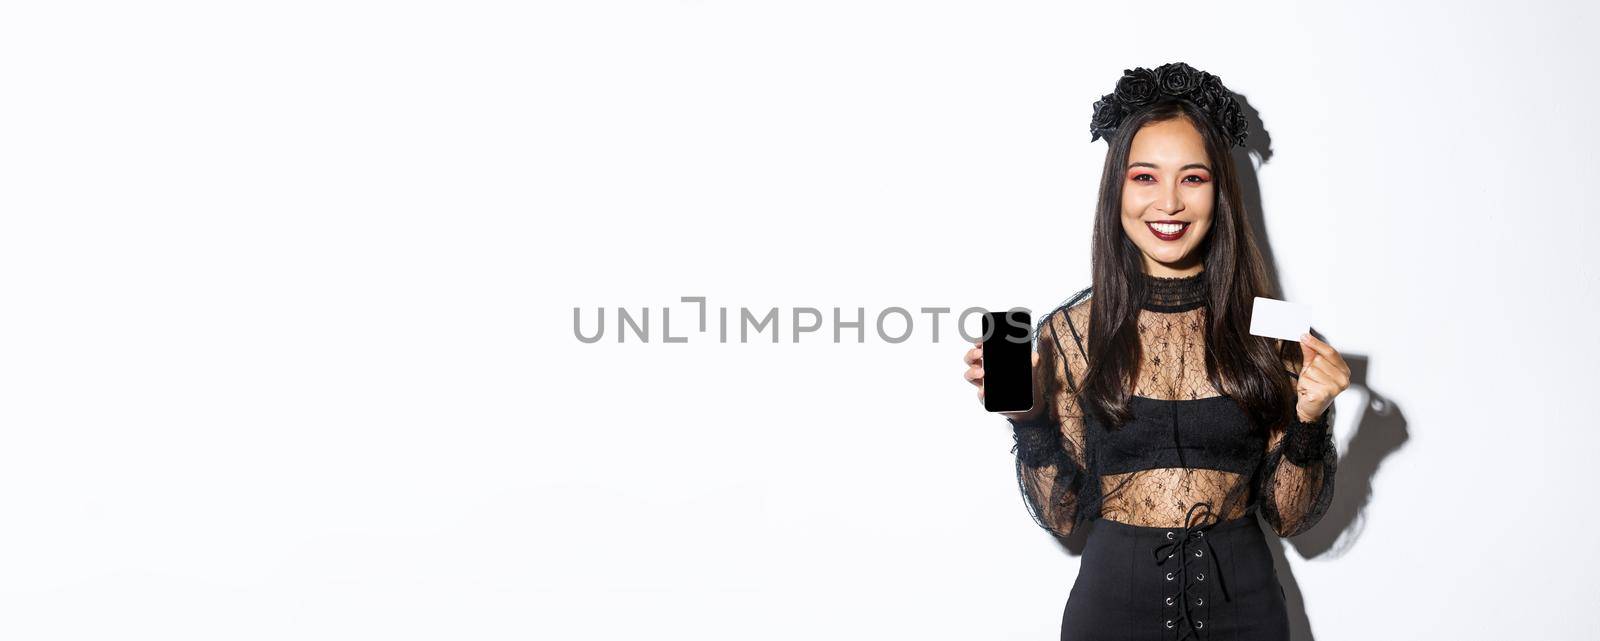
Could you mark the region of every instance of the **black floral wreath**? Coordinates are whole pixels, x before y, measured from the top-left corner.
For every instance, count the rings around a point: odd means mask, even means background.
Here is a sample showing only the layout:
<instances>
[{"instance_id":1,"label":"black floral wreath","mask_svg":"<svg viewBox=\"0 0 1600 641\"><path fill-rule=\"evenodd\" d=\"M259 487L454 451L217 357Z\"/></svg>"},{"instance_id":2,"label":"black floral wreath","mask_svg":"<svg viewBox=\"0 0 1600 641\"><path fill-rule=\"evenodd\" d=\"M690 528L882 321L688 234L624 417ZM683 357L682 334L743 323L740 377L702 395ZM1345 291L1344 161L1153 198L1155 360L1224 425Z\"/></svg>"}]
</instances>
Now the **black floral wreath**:
<instances>
[{"instance_id":1,"label":"black floral wreath","mask_svg":"<svg viewBox=\"0 0 1600 641\"><path fill-rule=\"evenodd\" d=\"M1186 99L1198 106L1236 146L1244 146L1248 131L1247 121L1233 93L1224 86L1218 76L1195 69L1183 62L1172 62L1152 70L1140 67L1125 72L1112 93L1103 96L1095 102L1091 126L1091 142L1103 137L1109 139L1126 116L1140 108L1163 99Z\"/></svg>"}]
</instances>

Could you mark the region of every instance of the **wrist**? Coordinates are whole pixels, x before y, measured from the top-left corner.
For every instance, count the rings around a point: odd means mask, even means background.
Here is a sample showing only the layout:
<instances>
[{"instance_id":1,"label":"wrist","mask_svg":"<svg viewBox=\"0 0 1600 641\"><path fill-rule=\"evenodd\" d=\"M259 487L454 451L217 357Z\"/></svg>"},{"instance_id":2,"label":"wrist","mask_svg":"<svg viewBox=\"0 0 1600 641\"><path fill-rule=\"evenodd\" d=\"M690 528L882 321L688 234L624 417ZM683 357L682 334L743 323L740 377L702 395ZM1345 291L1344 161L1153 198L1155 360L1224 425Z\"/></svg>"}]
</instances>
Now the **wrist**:
<instances>
[{"instance_id":1,"label":"wrist","mask_svg":"<svg viewBox=\"0 0 1600 641\"><path fill-rule=\"evenodd\" d=\"M1330 408L1325 408L1322 412L1309 419L1305 413L1297 408L1296 413L1296 419L1301 423L1311 425L1326 425Z\"/></svg>"},{"instance_id":2,"label":"wrist","mask_svg":"<svg viewBox=\"0 0 1600 641\"><path fill-rule=\"evenodd\" d=\"M1288 425L1285 437L1285 458L1296 465L1304 467L1323 462L1333 446L1329 421L1331 406L1309 422L1297 413L1297 420Z\"/></svg>"},{"instance_id":3,"label":"wrist","mask_svg":"<svg viewBox=\"0 0 1600 641\"><path fill-rule=\"evenodd\" d=\"M1008 416L1014 441L1013 451L1024 465L1040 467L1050 464L1061 449L1059 430L1050 428L1043 420L1019 421Z\"/></svg>"}]
</instances>

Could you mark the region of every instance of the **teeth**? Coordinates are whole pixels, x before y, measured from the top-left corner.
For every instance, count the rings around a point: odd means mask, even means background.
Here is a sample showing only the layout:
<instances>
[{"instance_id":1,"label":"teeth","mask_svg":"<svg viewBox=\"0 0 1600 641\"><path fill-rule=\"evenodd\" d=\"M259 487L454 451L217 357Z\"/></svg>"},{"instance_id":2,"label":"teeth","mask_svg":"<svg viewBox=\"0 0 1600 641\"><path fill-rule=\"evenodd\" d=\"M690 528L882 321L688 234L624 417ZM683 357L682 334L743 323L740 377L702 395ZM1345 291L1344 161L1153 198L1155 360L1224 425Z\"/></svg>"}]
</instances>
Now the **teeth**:
<instances>
[{"instance_id":1,"label":"teeth","mask_svg":"<svg viewBox=\"0 0 1600 641\"><path fill-rule=\"evenodd\" d=\"M1149 223L1149 225L1157 231L1167 234L1173 234L1178 232L1184 228L1184 225L1180 223Z\"/></svg>"}]
</instances>

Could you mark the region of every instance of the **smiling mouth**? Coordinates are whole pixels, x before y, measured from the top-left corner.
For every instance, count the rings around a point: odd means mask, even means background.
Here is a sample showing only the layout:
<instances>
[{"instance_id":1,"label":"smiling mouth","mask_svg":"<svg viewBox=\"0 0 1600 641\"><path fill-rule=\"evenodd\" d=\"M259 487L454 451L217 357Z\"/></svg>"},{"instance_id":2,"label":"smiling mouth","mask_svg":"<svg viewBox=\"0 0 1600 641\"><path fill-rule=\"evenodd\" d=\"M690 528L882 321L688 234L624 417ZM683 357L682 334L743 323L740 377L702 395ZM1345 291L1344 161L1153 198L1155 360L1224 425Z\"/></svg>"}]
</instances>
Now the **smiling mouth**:
<instances>
[{"instance_id":1,"label":"smiling mouth","mask_svg":"<svg viewBox=\"0 0 1600 641\"><path fill-rule=\"evenodd\" d=\"M1177 221L1169 222L1146 222L1147 228L1159 239L1166 241L1171 241L1176 240L1182 237L1190 224L1185 222Z\"/></svg>"}]
</instances>

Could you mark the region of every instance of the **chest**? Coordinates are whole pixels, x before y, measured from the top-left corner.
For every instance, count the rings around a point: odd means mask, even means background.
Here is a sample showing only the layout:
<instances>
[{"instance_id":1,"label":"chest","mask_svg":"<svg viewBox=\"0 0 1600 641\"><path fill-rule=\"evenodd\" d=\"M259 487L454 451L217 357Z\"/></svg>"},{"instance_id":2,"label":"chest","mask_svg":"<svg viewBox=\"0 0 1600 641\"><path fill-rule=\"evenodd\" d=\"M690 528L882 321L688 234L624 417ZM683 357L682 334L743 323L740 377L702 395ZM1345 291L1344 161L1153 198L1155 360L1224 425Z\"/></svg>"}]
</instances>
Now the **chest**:
<instances>
[{"instance_id":1,"label":"chest","mask_svg":"<svg viewBox=\"0 0 1600 641\"><path fill-rule=\"evenodd\" d=\"M1134 419L1113 429L1091 413L1086 418L1086 433L1090 458L1100 474L1115 474L1158 468L1204 468L1252 474L1265 452L1265 433L1254 429L1251 418L1231 397L1223 396L1178 400L1162 400L1136 395L1129 400Z\"/></svg>"}]
</instances>

